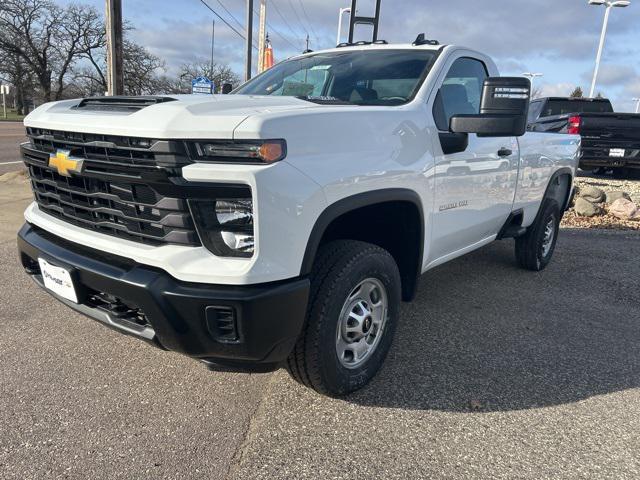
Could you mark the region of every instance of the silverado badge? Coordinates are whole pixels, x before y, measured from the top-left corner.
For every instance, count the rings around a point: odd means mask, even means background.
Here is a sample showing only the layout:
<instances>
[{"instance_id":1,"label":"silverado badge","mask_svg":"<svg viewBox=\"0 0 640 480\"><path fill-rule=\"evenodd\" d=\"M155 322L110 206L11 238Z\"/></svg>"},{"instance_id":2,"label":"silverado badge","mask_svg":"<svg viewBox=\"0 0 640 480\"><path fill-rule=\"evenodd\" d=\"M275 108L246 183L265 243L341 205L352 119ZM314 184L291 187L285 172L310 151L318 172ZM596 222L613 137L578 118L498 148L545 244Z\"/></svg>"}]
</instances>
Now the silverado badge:
<instances>
[{"instance_id":1,"label":"silverado badge","mask_svg":"<svg viewBox=\"0 0 640 480\"><path fill-rule=\"evenodd\" d=\"M55 154L50 154L49 161L49 166L56 168L59 174L65 176L70 177L72 172L75 173L80 173L83 165L83 159L71 157L69 150L58 150Z\"/></svg>"}]
</instances>

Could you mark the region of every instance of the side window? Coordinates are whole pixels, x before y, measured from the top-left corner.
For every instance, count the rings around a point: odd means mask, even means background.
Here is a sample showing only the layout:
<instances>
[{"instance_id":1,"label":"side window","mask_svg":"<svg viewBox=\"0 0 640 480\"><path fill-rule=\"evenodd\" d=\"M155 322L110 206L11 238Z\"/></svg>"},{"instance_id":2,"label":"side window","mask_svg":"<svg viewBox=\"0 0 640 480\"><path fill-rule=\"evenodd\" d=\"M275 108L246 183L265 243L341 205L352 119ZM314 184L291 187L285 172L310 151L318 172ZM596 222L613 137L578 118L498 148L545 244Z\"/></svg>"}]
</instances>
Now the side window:
<instances>
[{"instance_id":1,"label":"side window","mask_svg":"<svg viewBox=\"0 0 640 480\"><path fill-rule=\"evenodd\" d=\"M477 59L464 57L456 60L452 65L444 80L442 85L437 94L434 105L433 112L435 122L439 130L446 132L449 128L449 122L451 117L458 114L479 114L483 83L488 76L485 65Z\"/></svg>"},{"instance_id":2,"label":"side window","mask_svg":"<svg viewBox=\"0 0 640 480\"><path fill-rule=\"evenodd\" d=\"M535 101L530 104L527 122L532 123L536 121L537 120L540 113L543 105L543 101Z\"/></svg>"}]
</instances>

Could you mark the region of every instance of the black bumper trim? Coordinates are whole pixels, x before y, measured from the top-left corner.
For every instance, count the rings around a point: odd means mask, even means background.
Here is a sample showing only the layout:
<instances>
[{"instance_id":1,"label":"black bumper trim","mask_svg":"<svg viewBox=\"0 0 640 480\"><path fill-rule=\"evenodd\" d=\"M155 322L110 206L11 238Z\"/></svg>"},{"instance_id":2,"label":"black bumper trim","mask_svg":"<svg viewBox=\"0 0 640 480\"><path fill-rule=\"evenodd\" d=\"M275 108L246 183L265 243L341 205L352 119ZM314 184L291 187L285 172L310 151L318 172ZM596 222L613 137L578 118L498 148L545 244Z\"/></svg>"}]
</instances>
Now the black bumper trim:
<instances>
[{"instance_id":1,"label":"black bumper trim","mask_svg":"<svg viewBox=\"0 0 640 480\"><path fill-rule=\"evenodd\" d=\"M118 330L158 344L163 348L223 366L227 363L235 369L263 370L268 366L276 366L287 358L301 332L306 312L309 290L309 279L303 278L265 284L241 286L213 285L178 281L162 270L138 264L127 259L92 250L57 237L27 223L18 234L18 247L22 263L26 271L41 285L36 259L43 258L52 263L70 270L76 286L80 293L80 305L53 296L75 310ZM106 293L138 307L148 319L150 328L125 328L83 302L87 292ZM218 341L207 327L205 312L207 306L231 307L235 311L240 341L233 343Z\"/></svg>"}]
</instances>

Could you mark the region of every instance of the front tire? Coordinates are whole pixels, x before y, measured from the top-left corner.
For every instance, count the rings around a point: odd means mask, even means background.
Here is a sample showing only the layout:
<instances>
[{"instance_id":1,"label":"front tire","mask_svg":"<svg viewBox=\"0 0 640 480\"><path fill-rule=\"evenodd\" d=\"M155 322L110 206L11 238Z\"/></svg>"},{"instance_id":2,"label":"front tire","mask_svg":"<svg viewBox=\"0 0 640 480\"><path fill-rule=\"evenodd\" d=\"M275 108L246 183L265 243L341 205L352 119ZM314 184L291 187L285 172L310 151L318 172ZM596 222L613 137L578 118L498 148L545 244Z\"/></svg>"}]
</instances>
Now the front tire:
<instances>
[{"instance_id":1,"label":"front tire","mask_svg":"<svg viewBox=\"0 0 640 480\"><path fill-rule=\"evenodd\" d=\"M558 237L560 221L562 217L560 208L557 202L552 199L544 199L535 222L529 227L523 236L516 238L515 247L515 251L517 262L522 268L534 271L541 271L548 265L553 255Z\"/></svg>"},{"instance_id":2,"label":"front tire","mask_svg":"<svg viewBox=\"0 0 640 480\"><path fill-rule=\"evenodd\" d=\"M379 370L390 348L398 319L401 293L400 276L397 265L389 253L380 247L361 241L333 241L322 247L316 259L311 276L311 288L308 311L304 329L287 361L287 369L295 380L321 393L336 396L348 394L365 386Z\"/></svg>"}]
</instances>

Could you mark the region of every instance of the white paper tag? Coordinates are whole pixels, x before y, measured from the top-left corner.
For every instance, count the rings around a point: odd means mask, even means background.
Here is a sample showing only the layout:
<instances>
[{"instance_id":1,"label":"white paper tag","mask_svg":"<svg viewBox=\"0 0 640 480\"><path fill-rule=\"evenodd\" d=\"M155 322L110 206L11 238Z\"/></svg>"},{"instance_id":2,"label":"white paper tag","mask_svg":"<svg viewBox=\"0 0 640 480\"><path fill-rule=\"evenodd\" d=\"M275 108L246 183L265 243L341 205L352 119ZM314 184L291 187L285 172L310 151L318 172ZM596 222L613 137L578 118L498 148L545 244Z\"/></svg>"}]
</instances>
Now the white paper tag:
<instances>
[{"instance_id":1,"label":"white paper tag","mask_svg":"<svg viewBox=\"0 0 640 480\"><path fill-rule=\"evenodd\" d=\"M40 258L39 263L44 285L50 291L62 297L75 303L78 303L77 295L69 271L63 268L55 266Z\"/></svg>"},{"instance_id":2,"label":"white paper tag","mask_svg":"<svg viewBox=\"0 0 640 480\"><path fill-rule=\"evenodd\" d=\"M609 153L610 157L624 157L625 155L625 149L617 148L613 148L609 150Z\"/></svg>"}]
</instances>

